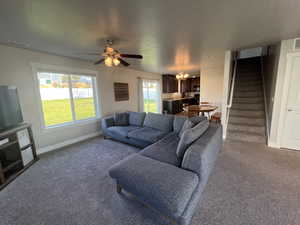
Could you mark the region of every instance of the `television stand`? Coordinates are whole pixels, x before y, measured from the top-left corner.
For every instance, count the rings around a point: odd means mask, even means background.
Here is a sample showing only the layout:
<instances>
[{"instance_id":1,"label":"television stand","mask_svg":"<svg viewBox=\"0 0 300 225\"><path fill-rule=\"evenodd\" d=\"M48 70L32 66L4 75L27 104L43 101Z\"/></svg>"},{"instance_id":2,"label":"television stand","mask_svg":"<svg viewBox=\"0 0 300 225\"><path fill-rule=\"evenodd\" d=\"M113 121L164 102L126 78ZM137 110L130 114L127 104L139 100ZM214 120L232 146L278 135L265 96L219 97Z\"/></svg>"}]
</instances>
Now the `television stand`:
<instances>
[{"instance_id":1,"label":"television stand","mask_svg":"<svg viewBox=\"0 0 300 225\"><path fill-rule=\"evenodd\" d=\"M0 191L6 186L37 161L38 157L36 153L36 149L31 128L31 125L27 123L23 123L13 128L3 131L0 131Z\"/></svg>"}]
</instances>

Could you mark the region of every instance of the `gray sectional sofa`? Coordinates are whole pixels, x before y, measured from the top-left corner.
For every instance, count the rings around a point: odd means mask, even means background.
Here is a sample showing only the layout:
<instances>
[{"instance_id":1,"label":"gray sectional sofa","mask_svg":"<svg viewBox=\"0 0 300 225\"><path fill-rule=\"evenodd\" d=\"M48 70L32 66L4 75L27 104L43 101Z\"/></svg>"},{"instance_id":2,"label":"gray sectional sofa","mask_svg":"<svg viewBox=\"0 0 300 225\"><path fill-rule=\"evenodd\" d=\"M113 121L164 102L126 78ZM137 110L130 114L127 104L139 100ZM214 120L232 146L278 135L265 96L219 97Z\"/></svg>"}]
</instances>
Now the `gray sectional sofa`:
<instances>
[{"instance_id":1,"label":"gray sectional sofa","mask_svg":"<svg viewBox=\"0 0 300 225\"><path fill-rule=\"evenodd\" d=\"M209 123L205 117L196 117L190 118L150 113L127 112L118 117L112 116L102 119L102 130L104 135L111 138L140 147L141 151L126 158L114 165L109 172L111 177L116 180L117 186L117 191L121 192L122 188L128 192L134 195L143 202L167 217L176 224L184 225L188 225L190 222L218 155L222 147L222 128L220 124L213 123Z\"/></svg>"}]
</instances>

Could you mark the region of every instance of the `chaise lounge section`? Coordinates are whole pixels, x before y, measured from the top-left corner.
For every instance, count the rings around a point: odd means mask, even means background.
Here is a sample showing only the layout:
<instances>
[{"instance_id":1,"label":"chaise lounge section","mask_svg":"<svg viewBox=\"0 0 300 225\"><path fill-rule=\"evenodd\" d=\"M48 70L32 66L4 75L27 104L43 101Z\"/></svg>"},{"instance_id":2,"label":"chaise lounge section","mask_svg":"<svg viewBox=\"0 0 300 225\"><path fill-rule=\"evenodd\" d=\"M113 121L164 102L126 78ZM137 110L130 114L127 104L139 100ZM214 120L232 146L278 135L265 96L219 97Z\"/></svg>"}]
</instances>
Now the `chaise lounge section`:
<instances>
[{"instance_id":1,"label":"chaise lounge section","mask_svg":"<svg viewBox=\"0 0 300 225\"><path fill-rule=\"evenodd\" d=\"M190 224L192 217L216 160L219 153L222 147L222 129L221 125L209 122L206 118L202 117L188 118L162 114L127 112L129 119L123 126L119 126L119 121L114 117L108 117L102 120L102 128L105 135L121 141L141 147L143 150L124 159L113 166L109 172L111 177L116 180L118 193L123 189L134 195L145 204L158 211L176 224L185 225ZM140 119L144 117L138 124L134 119L130 120L130 115Z\"/></svg>"}]
</instances>

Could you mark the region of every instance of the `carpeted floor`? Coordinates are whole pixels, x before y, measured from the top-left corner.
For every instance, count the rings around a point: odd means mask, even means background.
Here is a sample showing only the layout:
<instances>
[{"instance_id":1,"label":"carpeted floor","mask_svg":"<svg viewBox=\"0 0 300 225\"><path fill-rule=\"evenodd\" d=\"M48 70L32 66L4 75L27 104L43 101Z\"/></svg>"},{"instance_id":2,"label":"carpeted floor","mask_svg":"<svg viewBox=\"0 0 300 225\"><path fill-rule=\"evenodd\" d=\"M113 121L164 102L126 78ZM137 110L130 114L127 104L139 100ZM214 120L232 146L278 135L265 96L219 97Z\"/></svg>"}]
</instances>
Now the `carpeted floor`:
<instances>
[{"instance_id":1,"label":"carpeted floor","mask_svg":"<svg viewBox=\"0 0 300 225\"><path fill-rule=\"evenodd\" d=\"M170 224L167 220L141 204L128 194L117 195L113 180L109 177L107 172L110 165L139 150L132 147L113 141L97 138L62 149L42 156L41 160L23 174L0 193L0 225L157 225ZM240 143L226 142L203 196L203 199L193 219L192 225L296 225L300 224L300 152L273 150L260 145Z\"/></svg>"}]
</instances>

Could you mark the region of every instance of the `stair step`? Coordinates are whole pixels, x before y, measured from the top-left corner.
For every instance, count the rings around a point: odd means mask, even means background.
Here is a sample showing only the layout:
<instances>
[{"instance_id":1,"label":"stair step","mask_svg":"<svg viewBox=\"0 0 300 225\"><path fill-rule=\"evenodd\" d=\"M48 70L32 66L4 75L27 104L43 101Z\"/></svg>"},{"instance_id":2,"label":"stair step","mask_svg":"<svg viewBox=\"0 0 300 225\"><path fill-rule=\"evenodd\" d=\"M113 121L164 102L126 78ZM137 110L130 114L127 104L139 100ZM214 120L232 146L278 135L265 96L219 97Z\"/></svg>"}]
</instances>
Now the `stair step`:
<instances>
[{"instance_id":1,"label":"stair step","mask_svg":"<svg viewBox=\"0 0 300 225\"><path fill-rule=\"evenodd\" d=\"M235 81L235 85L236 87L249 86L258 86L258 85L262 86L262 81L247 81L245 82L241 81L237 81L236 83Z\"/></svg>"},{"instance_id":2,"label":"stair step","mask_svg":"<svg viewBox=\"0 0 300 225\"><path fill-rule=\"evenodd\" d=\"M247 76L240 74L238 74L236 78L237 80L244 81L254 81L263 79L260 77L262 76L252 75L247 75Z\"/></svg>"},{"instance_id":3,"label":"stair step","mask_svg":"<svg viewBox=\"0 0 300 225\"><path fill-rule=\"evenodd\" d=\"M258 86L249 86L237 87L236 86L235 91L239 92L242 91L240 92L247 91L252 91L256 92L258 91L262 91L262 87L260 85Z\"/></svg>"},{"instance_id":4,"label":"stair step","mask_svg":"<svg viewBox=\"0 0 300 225\"><path fill-rule=\"evenodd\" d=\"M238 98L240 97L236 97L234 98L233 99L233 104L238 103L251 104L260 103L258 104L263 104L263 98L261 97L246 97Z\"/></svg>"},{"instance_id":5,"label":"stair step","mask_svg":"<svg viewBox=\"0 0 300 225\"><path fill-rule=\"evenodd\" d=\"M263 118L254 118L250 117L236 116L230 116L229 119L229 123L240 123L249 125L264 126L265 124L265 119Z\"/></svg>"},{"instance_id":6,"label":"stair step","mask_svg":"<svg viewBox=\"0 0 300 225\"><path fill-rule=\"evenodd\" d=\"M234 93L234 97L263 97L263 95L262 91L235 91Z\"/></svg>"},{"instance_id":7,"label":"stair step","mask_svg":"<svg viewBox=\"0 0 300 225\"><path fill-rule=\"evenodd\" d=\"M236 79L236 83L244 83L248 82L246 83L251 82L260 82L262 79L259 77L253 77L249 78L245 77L247 78L243 77L244 78L237 77Z\"/></svg>"},{"instance_id":8,"label":"stair step","mask_svg":"<svg viewBox=\"0 0 300 225\"><path fill-rule=\"evenodd\" d=\"M245 67L241 68L240 66L237 70L238 73L253 73L257 74L260 73L261 69L259 68Z\"/></svg>"},{"instance_id":9,"label":"stair step","mask_svg":"<svg viewBox=\"0 0 300 225\"><path fill-rule=\"evenodd\" d=\"M242 110L251 110L255 111L260 110L264 110L264 104L262 103L239 103L233 102L232 107L231 109Z\"/></svg>"},{"instance_id":10,"label":"stair step","mask_svg":"<svg viewBox=\"0 0 300 225\"><path fill-rule=\"evenodd\" d=\"M237 116L253 117L258 118L264 118L265 114L266 113L262 110L248 110L234 109L234 108L230 110L230 114L228 115Z\"/></svg>"},{"instance_id":11,"label":"stair step","mask_svg":"<svg viewBox=\"0 0 300 225\"><path fill-rule=\"evenodd\" d=\"M228 131L236 131L249 132L261 135L265 135L265 127L263 126L258 126L248 125L236 123L237 124L233 123L229 123L228 126Z\"/></svg>"},{"instance_id":12,"label":"stair step","mask_svg":"<svg viewBox=\"0 0 300 225\"><path fill-rule=\"evenodd\" d=\"M266 143L266 139L265 136L256 134L256 133L247 132L235 131L229 131L227 134L227 138L225 139L236 141L246 142L257 143L265 144Z\"/></svg>"},{"instance_id":13,"label":"stair step","mask_svg":"<svg viewBox=\"0 0 300 225\"><path fill-rule=\"evenodd\" d=\"M244 76L260 76L260 72L245 71L241 72L236 74L238 74Z\"/></svg>"}]
</instances>

